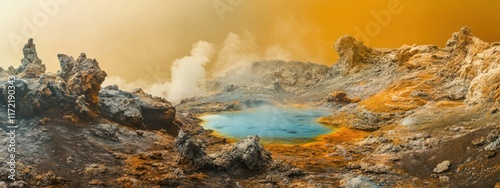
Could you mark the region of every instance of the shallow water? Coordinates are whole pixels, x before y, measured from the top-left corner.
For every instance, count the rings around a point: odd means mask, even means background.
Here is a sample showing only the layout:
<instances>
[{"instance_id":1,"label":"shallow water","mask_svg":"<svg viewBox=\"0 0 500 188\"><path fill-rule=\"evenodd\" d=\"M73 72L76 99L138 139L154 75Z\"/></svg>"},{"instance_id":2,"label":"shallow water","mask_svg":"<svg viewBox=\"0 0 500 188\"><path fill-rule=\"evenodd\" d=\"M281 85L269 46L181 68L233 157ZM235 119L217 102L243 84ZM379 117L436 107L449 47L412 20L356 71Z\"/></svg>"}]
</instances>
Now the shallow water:
<instances>
[{"instance_id":1,"label":"shallow water","mask_svg":"<svg viewBox=\"0 0 500 188\"><path fill-rule=\"evenodd\" d=\"M314 140L314 138L321 135L330 133L335 130L331 128L316 122L317 118L328 115L329 112L315 109L295 108L286 108L271 106L264 106L237 112L226 112L218 114L205 115L200 118L204 120L203 127L214 130L223 137L236 138L240 138L252 135L258 135L265 142L305 142Z\"/></svg>"}]
</instances>

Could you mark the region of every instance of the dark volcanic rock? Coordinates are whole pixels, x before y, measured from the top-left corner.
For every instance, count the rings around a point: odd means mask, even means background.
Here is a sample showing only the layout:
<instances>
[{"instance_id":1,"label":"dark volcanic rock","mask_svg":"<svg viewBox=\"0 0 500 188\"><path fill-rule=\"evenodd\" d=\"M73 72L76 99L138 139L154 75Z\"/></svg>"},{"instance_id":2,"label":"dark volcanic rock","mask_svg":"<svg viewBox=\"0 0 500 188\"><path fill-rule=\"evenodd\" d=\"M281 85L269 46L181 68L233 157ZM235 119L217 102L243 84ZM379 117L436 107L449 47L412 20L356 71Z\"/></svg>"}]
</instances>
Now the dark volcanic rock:
<instances>
[{"instance_id":1,"label":"dark volcanic rock","mask_svg":"<svg viewBox=\"0 0 500 188\"><path fill-rule=\"evenodd\" d=\"M70 96L62 87L58 85L53 81L55 77L48 75L44 74L40 76L37 84L24 96L20 98L17 98L20 104L19 107L19 113L22 115L33 115L42 113L54 108L65 111L72 111L76 103L76 97Z\"/></svg>"},{"instance_id":2,"label":"dark volcanic rock","mask_svg":"<svg viewBox=\"0 0 500 188\"><path fill-rule=\"evenodd\" d=\"M162 98L152 96L143 92L143 91L139 89L132 92L127 92L119 90L117 86L113 85L102 89L99 95L100 99L99 103L99 107L104 115L126 125L130 125L137 128L144 129L157 130L164 129L169 133L175 135L179 132L179 128L175 121L175 115L176 111L170 102Z\"/></svg>"},{"instance_id":3,"label":"dark volcanic rock","mask_svg":"<svg viewBox=\"0 0 500 188\"><path fill-rule=\"evenodd\" d=\"M99 106L103 114L104 115L126 125L133 125L138 128L145 128L143 121L142 113L140 107L134 99L134 95L131 93L119 90L117 86L109 86L103 89L100 93L100 100Z\"/></svg>"},{"instance_id":4,"label":"dark volcanic rock","mask_svg":"<svg viewBox=\"0 0 500 188\"><path fill-rule=\"evenodd\" d=\"M180 125L175 122L176 109L174 107L171 103L163 98L157 97L153 97L152 95L145 93L142 89L137 89L132 92L136 96L135 99L137 103L141 108L142 114L146 128L154 130L165 129L168 133L176 135L178 133Z\"/></svg>"},{"instance_id":5,"label":"dark volcanic rock","mask_svg":"<svg viewBox=\"0 0 500 188\"><path fill-rule=\"evenodd\" d=\"M11 83L13 84L7 83L5 84L3 88L0 88L0 92L1 91L3 95L1 104L6 104L6 103L8 100L9 90L13 90L8 88L10 87L8 86L15 88L15 93L14 95L15 99L22 99L29 91L29 89L27 84L25 81L18 79L15 80Z\"/></svg>"},{"instance_id":6,"label":"dark volcanic rock","mask_svg":"<svg viewBox=\"0 0 500 188\"><path fill-rule=\"evenodd\" d=\"M191 139L191 135L188 132L180 130L178 137L175 140L174 145L177 149L179 153L179 163L182 164L187 164L197 169L201 168L206 165L208 161L204 149L200 144L196 142Z\"/></svg>"}]
</instances>

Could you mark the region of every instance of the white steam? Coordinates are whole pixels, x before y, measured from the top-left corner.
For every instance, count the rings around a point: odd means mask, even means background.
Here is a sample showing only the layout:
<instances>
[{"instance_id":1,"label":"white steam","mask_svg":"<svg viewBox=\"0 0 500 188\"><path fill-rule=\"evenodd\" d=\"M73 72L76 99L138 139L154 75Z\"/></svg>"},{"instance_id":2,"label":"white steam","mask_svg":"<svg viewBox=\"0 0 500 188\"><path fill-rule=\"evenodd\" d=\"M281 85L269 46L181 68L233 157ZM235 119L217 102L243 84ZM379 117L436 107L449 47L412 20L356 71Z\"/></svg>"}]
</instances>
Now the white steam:
<instances>
[{"instance_id":1,"label":"white steam","mask_svg":"<svg viewBox=\"0 0 500 188\"><path fill-rule=\"evenodd\" d=\"M254 36L249 32L244 32L241 36L235 33L229 33L224 41L222 46L218 53L217 58L212 76L215 77L226 76L226 72L236 72L241 73L241 71L247 70L251 62L256 61L260 59L258 52L258 45L256 44Z\"/></svg>"},{"instance_id":2,"label":"white steam","mask_svg":"<svg viewBox=\"0 0 500 188\"><path fill-rule=\"evenodd\" d=\"M130 91L136 88L141 88L146 92L154 96L158 96L163 97L170 101L175 103L185 98L196 96L203 95L205 91L204 87L205 85L205 65L209 62L215 51L215 50L212 44L204 41L200 41L194 44L189 56L186 56L180 59L175 60L171 66L171 82L164 82L152 83L142 80L128 83L120 77L116 76L111 76L107 78L103 84L105 86L115 84L119 86L121 90Z\"/></svg>"},{"instance_id":3,"label":"white steam","mask_svg":"<svg viewBox=\"0 0 500 188\"><path fill-rule=\"evenodd\" d=\"M249 71L253 62L266 59L268 60L277 59L286 61L295 60L316 60L322 56L322 50L315 50L320 53L314 54L310 54L304 45L306 41L311 42L311 36L319 35L319 31L315 29L304 29L304 27L309 28L314 28L313 26L298 21L294 19L277 19L275 25L274 32L268 33L274 38L274 42L261 47L257 44L256 39L253 34L248 31L244 31L239 34L231 32L227 36L219 48L215 49L211 43L200 41L194 44L189 56L178 59L173 62L170 69L171 75L171 81L153 83L145 80L141 80L128 83L123 79L119 77L113 76L108 77L103 85L117 84L123 90L130 91L136 88L141 88L147 93L165 98L170 101L176 103L185 98L189 98L195 96L202 96L207 94L205 87L205 80L209 78L214 78L227 76L231 74L231 81L236 83L240 81L246 81L254 76ZM216 57L214 63L208 64L214 54ZM291 33L296 33L292 37Z\"/></svg>"},{"instance_id":4,"label":"white steam","mask_svg":"<svg viewBox=\"0 0 500 188\"><path fill-rule=\"evenodd\" d=\"M180 59L175 60L171 67L172 82L171 81L167 99L174 102L177 102L184 98L187 98L204 94L205 78L205 66L213 55L215 51L213 45L207 42L201 41L194 45L191 51L191 56L187 56Z\"/></svg>"}]
</instances>

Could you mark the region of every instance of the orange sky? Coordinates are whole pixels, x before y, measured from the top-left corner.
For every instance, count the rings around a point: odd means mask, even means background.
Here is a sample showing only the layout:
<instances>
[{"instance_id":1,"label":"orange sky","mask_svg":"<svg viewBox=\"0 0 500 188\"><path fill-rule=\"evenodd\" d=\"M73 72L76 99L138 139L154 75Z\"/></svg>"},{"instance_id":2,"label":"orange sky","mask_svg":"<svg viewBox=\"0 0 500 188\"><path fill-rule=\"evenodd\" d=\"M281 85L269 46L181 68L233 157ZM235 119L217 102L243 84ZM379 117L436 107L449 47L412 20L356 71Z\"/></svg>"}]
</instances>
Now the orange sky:
<instances>
[{"instance_id":1,"label":"orange sky","mask_svg":"<svg viewBox=\"0 0 500 188\"><path fill-rule=\"evenodd\" d=\"M86 52L88 57L96 58L108 74L122 77L130 81L141 79L169 80L170 65L176 59L189 54L193 44L200 40L205 40L220 48L229 32L233 32L237 34L250 33L257 47L251 53L263 53L272 46L279 46L288 53L290 59L315 62L330 65L334 63L337 57L333 47L335 40L345 34L357 36L356 27L364 31L368 28L369 37L359 37L371 46L380 47L398 47L404 44L433 44L443 46L452 33L466 25L470 27L475 35L486 41L500 41L500 2L483 0L470 1L442 0L437 2L432 0L343 0L303 0L299 1L281 0L214 0L196 1L153 0L147 1L117 0L102 1L98 0L79 1L75 0L38 0L26 1L0 0L0 66L5 68L11 65L18 66L22 57L21 45L11 42L14 36L21 38L23 45L27 37L33 37L40 57L51 72L55 72L60 68L56 56L59 52L78 57L80 52ZM26 21L32 23L35 16L38 20L37 32L23 33ZM390 18L387 23L379 21L372 14L390 13ZM47 10L39 5L40 2L57 2ZM222 20L213 4L225 7ZM391 6L396 7L401 12L391 13Z\"/></svg>"}]
</instances>

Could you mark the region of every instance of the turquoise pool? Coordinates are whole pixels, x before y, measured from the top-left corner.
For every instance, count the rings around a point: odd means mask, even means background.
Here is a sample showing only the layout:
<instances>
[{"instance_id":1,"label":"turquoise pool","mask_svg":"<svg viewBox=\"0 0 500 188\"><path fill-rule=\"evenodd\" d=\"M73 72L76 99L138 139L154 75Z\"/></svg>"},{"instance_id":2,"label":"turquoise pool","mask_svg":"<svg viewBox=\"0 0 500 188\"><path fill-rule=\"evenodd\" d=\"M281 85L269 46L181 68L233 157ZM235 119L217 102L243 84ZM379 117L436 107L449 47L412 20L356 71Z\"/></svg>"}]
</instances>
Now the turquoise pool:
<instances>
[{"instance_id":1,"label":"turquoise pool","mask_svg":"<svg viewBox=\"0 0 500 188\"><path fill-rule=\"evenodd\" d=\"M317 122L316 119L322 116L326 116L330 113L324 110L301 108L296 108L268 106L260 106L262 107L253 108L237 112L227 112L216 114L206 115L201 117L204 121L203 127L214 130L223 137L236 138L240 138L252 135L258 135L264 141L297 142L311 141L318 136L331 133L334 129Z\"/></svg>"}]
</instances>

